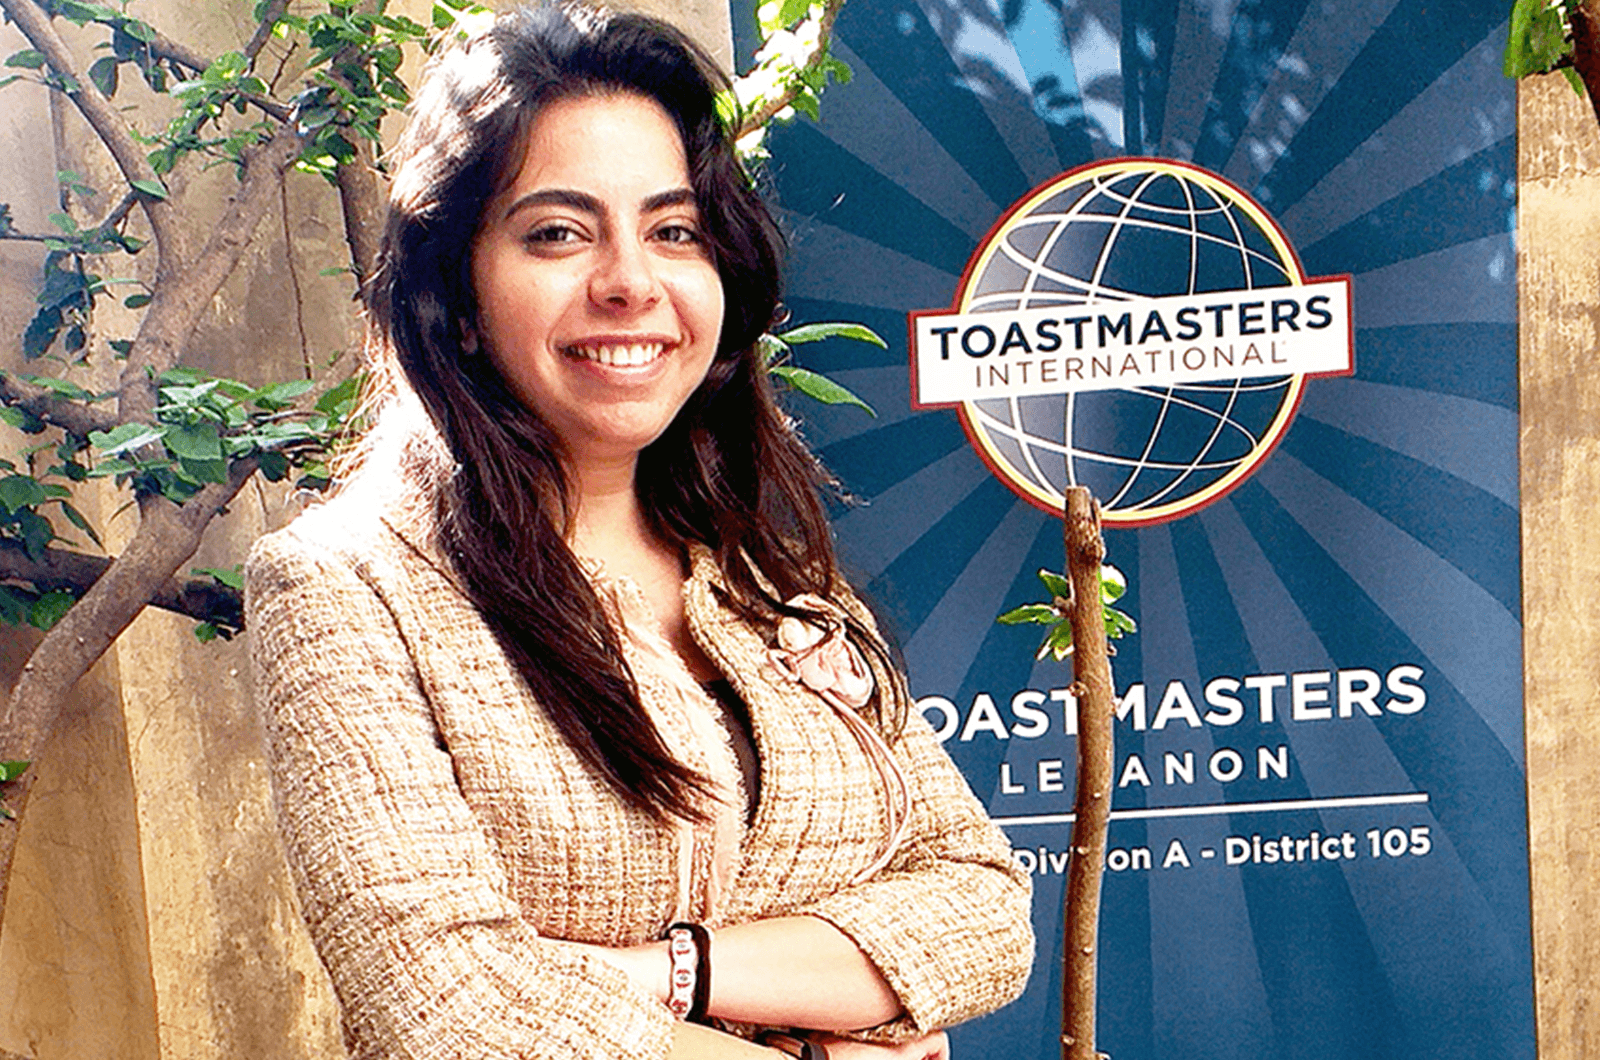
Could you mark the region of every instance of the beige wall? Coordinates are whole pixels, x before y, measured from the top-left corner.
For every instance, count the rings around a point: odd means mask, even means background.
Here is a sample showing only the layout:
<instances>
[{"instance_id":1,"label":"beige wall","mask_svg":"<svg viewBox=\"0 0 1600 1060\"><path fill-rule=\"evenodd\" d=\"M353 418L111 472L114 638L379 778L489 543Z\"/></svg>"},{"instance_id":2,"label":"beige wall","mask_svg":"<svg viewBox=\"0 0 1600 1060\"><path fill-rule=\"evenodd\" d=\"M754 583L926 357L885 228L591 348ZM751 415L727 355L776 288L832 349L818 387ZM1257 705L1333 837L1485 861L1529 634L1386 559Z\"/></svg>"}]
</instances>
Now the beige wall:
<instances>
[{"instance_id":1,"label":"beige wall","mask_svg":"<svg viewBox=\"0 0 1600 1060\"><path fill-rule=\"evenodd\" d=\"M334 1009L295 912L271 824L258 729L244 686L242 645L197 645L185 619L147 612L79 688L65 722L41 761L0 946L0 1048L41 1060L171 1060L341 1056ZM1584 1003L1593 968L1599 967L1600 785L1600 559L1592 500L1600 493L1600 374L1590 369L1600 331L1600 136L1586 107L1557 79L1525 84L1520 103L1523 460L1527 720L1540 1046L1544 1060L1578 1060L1600 1051L1600 1007ZM323 185L309 178L293 180L197 342L200 367L260 382L323 370L328 355L356 341L348 290L316 275L343 254L337 212ZM57 167L106 174L108 163L69 115L57 139L42 92L13 85L0 108L0 194L26 231L44 231ZM209 535L194 565L230 565L262 530L282 517L278 492L251 488ZM0 334L17 335L27 321L41 253L34 246L0 241ZM220 50L243 38L245 3L226 7L158 0L195 45ZM728 31L713 2L694 7L639 1L642 8L676 15L727 54ZM33 642L29 635L0 627L0 685L10 685ZM129 531L126 515L108 524L112 546ZM15 50L11 30L0 27L0 53ZM107 496L97 514L108 518L119 502Z\"/></svg>"}]
</instances>

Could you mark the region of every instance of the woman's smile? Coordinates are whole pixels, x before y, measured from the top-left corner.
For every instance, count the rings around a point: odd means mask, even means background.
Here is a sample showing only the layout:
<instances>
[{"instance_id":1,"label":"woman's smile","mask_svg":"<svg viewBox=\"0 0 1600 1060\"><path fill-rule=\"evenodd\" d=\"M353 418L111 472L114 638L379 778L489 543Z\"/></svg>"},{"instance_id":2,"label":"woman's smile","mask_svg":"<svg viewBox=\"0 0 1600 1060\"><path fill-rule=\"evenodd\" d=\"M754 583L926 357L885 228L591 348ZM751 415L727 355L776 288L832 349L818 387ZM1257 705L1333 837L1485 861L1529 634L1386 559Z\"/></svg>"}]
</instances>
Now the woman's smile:
<instances>
[{"instance_id":1,"label":"woman's smile","mask_svg":"<svg viewBox=\"0 0 1600 1060\"><path fill-rule=\"evenodd\" d=\"M666 347L662 342L644 341L621 344L589 342L567 346L564 351L568 357L617 368L636 368L651 364L661 356Z\"/></svg>"},{"instance_id":2,"label":"woman's smile","mask_svg":"<svg viewBox=\"0 0 1600 1060\"><path fill-rule=\"evenodd\" d=\"M569 98L547 105L531 125L522 162L511 181L489 201L473 243L472 275L478 306L473 333L516 396L557 431L578 470L594 461L629 462L664 431L708 372L721 333L723 290L706 242L677 127L659 104L641 96L613 93Z\"/></svg>"}]
</instances>

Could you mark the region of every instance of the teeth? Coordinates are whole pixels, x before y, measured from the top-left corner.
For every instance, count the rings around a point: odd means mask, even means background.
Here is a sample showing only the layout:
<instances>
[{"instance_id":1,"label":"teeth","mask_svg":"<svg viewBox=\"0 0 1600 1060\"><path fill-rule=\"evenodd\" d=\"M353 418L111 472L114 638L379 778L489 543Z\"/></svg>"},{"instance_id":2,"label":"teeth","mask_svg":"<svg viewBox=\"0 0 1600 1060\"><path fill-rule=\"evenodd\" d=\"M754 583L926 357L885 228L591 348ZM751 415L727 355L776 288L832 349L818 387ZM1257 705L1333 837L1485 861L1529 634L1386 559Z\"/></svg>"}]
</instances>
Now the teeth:
<instances>
[{"instance_id":1,"label":"teeth","mask_svg":"<svg viewBox=\"0 0 1600 1060\"><path fill-rule=\"evenodd\" d=\"M567 348L568 355L615 367L633 367L648 364L662 354L664 347L662 343L647 343L643 344L592 346L575 346Z\"/></svg>"}]
</instances>

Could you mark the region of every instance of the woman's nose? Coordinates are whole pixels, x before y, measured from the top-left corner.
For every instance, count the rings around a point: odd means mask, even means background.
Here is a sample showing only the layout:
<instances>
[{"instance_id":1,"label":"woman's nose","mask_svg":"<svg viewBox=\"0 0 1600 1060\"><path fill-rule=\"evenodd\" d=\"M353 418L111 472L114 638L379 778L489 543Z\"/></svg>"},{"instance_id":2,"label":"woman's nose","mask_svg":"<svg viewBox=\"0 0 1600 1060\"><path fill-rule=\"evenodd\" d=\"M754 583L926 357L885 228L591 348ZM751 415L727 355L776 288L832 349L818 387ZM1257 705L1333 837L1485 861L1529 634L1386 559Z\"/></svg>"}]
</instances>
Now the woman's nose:
<instances>
[{"instance_id":1,"label":"woman's nose","mask_svg":"<svg viewBox=\"0 0 1600 1060\"><path fill-rule=\"evenodd\" d=\"M648 308L660 300L662 288L647 247L634 241L616 241L603 250L590 281L590 298L598 306L612 311Z\"/></svg>"}]
</instances>

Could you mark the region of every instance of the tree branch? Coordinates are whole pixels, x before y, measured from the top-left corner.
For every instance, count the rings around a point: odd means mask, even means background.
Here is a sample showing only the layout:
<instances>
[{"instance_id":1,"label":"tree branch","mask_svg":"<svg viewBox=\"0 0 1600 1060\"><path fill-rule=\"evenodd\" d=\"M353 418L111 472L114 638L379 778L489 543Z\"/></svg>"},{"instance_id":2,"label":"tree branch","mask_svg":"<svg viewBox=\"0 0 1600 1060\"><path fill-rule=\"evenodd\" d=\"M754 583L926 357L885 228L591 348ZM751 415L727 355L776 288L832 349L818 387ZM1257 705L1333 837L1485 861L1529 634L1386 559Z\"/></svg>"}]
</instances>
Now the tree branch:
<instances>
[{"instance_id":1,"label":"tree branch","mask_svg":"<svg viewBox=\"0 0 1600 1060\"><path fill-rule=\"evenodd\" d=\"M197 73L203 73L210 65L212 60L186 45L157 31L147 45L152 55ZM278 121L289 121L292 115L292 108L268 97L252 93L240 93L244 99ZM270 35L271 23L265 21L256 29L256 36L262 37L262 45ZM253 59L255 54L247 47L245 53L247 57ZM263 26L267 32L263 38ZM253 36L251 44L256 44Z\"/></svg>"},{"instance_id":2,"label":"tree branch","mask_svg":"<svg viewBox=\"0 0 1600 1060\"><path fill-rule=\"evenodd\" d=\"M1063 909L1064 956L1061 1055L1064 1060L1097 1060L1095 1045L1099 909L1113 776L1113 720L1115 708L1102 601L1101 568L1105 555L1099 509L1088 488L1074 487L1067 489L1064 532L1068 576L1074 592L1070 612L1078 722L1075 815Z\"/></svg>"},{"instance_id":3,"label":"tree branch","mask_svg":"<svg viewBox=\"0 0 1600 1060\"><path fill-rule=\"evenodd\" d=\"M156 402L155 376L177 364L188 341L214 297L238 263L260 220L277 198L278 182L298 155L301 140L291 125L281 126L271 139L247 152L240 188L200 254L181 274L158 284L123 369L119 419L150 422Z\"/></svg>"},{"instance_id":4,"label":"tree branch","mask_svg":"<svg viewBox=\"0 0 1600 1060\"><path fill-rule=\"evenodd\" d=\"M274 26L287 10L289 0L273 0L268 6L252 37L242 52L252 63L271 38Z\"/></svg>"},{"instance_id":5,"label":"tree branch","mask_svg":"<svg viewBox=\"0 0 1600 1060\"><path fill-rule=\"evenodd\" d=\"M365 284L374 269L387 214L387 196L384 182L377 169L371 144L364 137L356 137L356 158L337 166L336 175L347 243L359 284Z\"/></svg>"},{"instance_id":6,"label":"tree branch","mask_svg":"<svg viewBox=\"0 0 1600 1060\"><path fill-rule=\"evenodd\" d=\"M91 588L114 562L113 558L60 549L46 549L44 562L36 561L22 549L0 545L0 578L26 582L41 591L67 590L81 597ZM241 592L207 578L174 578L161 585L149 602L154 606L201 621L217 622L232 628L243 628L243 598Z\"/></svg>"},{"instance_id":7,"label":"tree branch","mask_svg":"<svg viewBox=\"0 0 1600 1060\"><path fill-rule=\"evenodd\" d=\"M45 12L32 0L0 0L0 6L39 52L44 54L51 69L67 82L66 93L108 150L126 179L161 183L145 158L145 152L133 137L128 126L109 101L78 68L69 50L56 32ZM157 283L178 266L181 254L181 232L175 210L169 202L141 195L141 203L151 224L158 250Z\"/></svg>"},{"instance_id":8,"label":"tree branch","mask_svg":"<svg viewBox=\"0 0 1600 1060\"><path fill-rule=\"evenodd\" d=\"M108 233L116 228L127 216L133 206L137 204L141 197L138 192L130 188L119 201L106 215L99 223L93 226L92 231Z\"/></svg>"},{"instance_id":9,"label":"tree branch","mask_svg":"<svg viewBox=\"0 0 1600 1060\"><path fill-rule=\"evenodd\" d=\"M195 73L202 73L210 66L210 60L202 54L156 30L153 36L146 44L152 56L185 67Z\"/></svg>"},{"instance_id":10,"label":"tree branch","mask_svg":"<svg viewBox=\"0 0 1600 1060\"><path fill-rule=\"evenodd\" d=\"M235 463L226 483L208 485L181 507L161 499L142 508L141 525L123 553L112 561L103 575L42 639L30 656L0 719L0 760L34 760L56 726L66 694L196 550L205 529L256 470L256 461L248 459ZM0 822L0 909L3 913L18 832L18 821ZM37 771L32 769L7 787L7 809L21 815Z\"/></svg>"},{"instance_id":11,"label":"tree branch","mask_svg":"<svg viewBox=\"0 0 1600 1060\"><path fill-rule=\"evenodd\" d=\"M108 411L63 397L50 390L26 382L0 370L0 404L22 408L49 424L59 427L80 438L86 438L91 431L108 431L117 425L117 419Z\"/></svg>"},{"instance_id":12,"label":"tree branch","mask_svg":"<svg viewBox=\"0 0 1600 1060\"><path fill-rule=\"evenodd\" d=\"M742 115L739 129L732 138L736 141L765 126L781 111L792 104L802 90L799 81L794 81L781 95L765 102L751 113ZM822 57L827 51L834 23L845 0L827 0L820 20L817 44L798 69L808 68Z\"/></svg>"}]
</instances>

